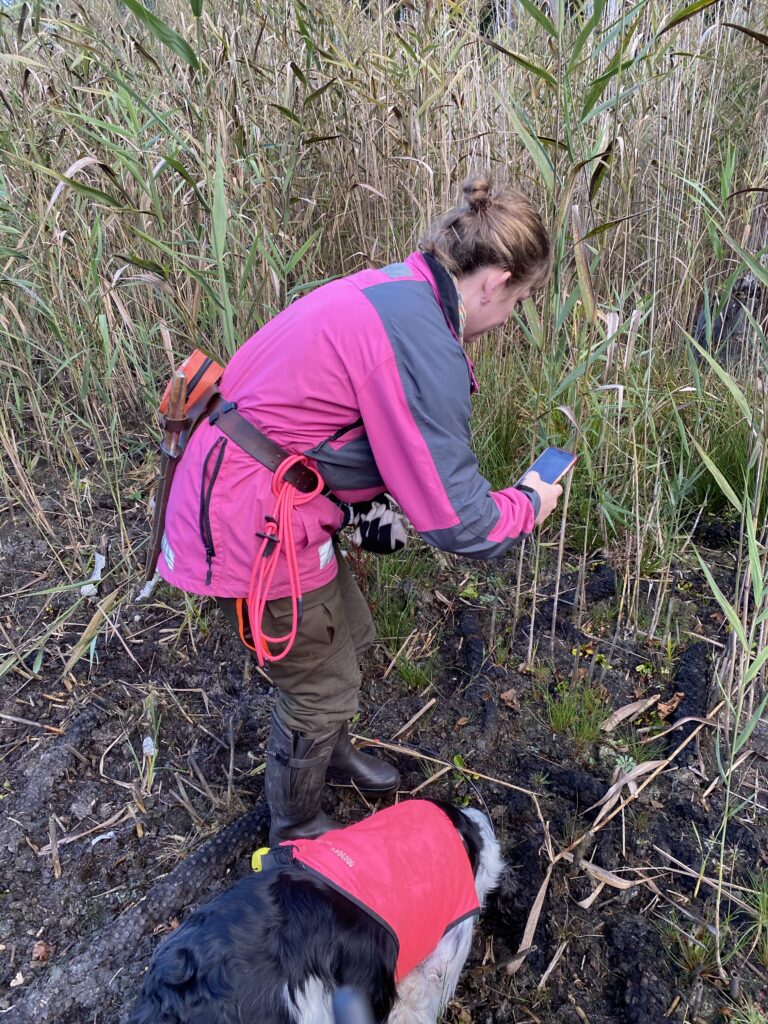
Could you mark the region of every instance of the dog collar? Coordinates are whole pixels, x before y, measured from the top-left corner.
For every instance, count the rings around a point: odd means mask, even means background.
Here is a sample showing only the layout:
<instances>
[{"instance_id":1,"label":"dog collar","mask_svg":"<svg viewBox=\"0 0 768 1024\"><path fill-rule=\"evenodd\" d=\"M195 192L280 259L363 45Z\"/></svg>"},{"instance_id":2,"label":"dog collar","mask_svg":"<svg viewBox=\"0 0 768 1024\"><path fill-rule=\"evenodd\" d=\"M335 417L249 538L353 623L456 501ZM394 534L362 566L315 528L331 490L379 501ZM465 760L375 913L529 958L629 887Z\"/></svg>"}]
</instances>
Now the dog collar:
<instances>
[{"instance_id":1,"label":"dog collar","mask_svg":"<svg viewBox=\"0 0 768 1024\"><path fill-rule=\"evenodd\" d=\"M262 847L253 852L251 858L251 867L254 872L265 872L275 868L289 865L293 859L292 847L281 847L273 848Z\"/></svg>"}]
</instances>

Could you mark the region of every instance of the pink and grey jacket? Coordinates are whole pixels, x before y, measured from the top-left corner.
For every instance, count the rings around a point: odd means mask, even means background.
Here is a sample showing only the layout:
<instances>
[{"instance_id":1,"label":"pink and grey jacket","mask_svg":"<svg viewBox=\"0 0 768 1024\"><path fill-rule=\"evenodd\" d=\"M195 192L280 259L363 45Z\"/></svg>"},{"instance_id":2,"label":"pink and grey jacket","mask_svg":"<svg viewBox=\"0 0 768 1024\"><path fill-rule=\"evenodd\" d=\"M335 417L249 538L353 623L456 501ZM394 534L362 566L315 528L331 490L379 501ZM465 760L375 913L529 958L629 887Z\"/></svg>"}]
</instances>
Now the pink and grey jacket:
<instances>
[{"instance_id":1,"label":"pink and grey jacket","mask_svg":"<svg viewBox=\"0 0 768 1024\"><path fill-rule=\"evenodd\" d=\"M511 487L494 493L480 472L470 441L471 394L476 388L472 367L460 342L457 293L449 275L432 256L414 252L403 263L360 272L320 287L280 312L239 349L226 368L220 384L221 393L250 421L285 450L306 454L331 491L345 502L361 501L388 491L426 542L445 550L484 560L504 554L520 535L532 531L538 498ZM170 494L159 569L163 579L188 592L226 597L245 597L265 518L273 510L272 474L206 420L197 428L177 469ZM303 593L326 585L337 574L331 539L343 520L340 508L323 494L295 509L294 533ZM287 567L279 565L269 597L273 599L289 594Z\"/></svg>"}]
</instances>

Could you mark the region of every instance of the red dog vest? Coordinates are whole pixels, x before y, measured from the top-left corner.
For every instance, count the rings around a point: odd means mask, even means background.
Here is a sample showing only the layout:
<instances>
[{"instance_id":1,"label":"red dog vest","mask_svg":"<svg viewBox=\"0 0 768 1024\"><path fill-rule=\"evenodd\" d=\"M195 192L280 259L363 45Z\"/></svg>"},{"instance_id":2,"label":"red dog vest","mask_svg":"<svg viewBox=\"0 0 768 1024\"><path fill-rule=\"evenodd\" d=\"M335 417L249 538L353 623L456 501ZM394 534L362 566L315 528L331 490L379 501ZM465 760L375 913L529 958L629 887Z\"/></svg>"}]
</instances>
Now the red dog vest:
<instances>
[{"instance_id":1,"label":"red dog vest","mask_svg":"<svg viewBox=\"0 0 768 1024\"><path fill-rule=\"evenodd\" d=\"M294 858L361 907L390 931L399 944L395 980L399 981L432 952L446 931L463 919L480 912L472 869L461 837L445 813L429 801L411 800L383 810L350 827L330 832L315 840L298 839L281 843L293 848Z\"/></svg>"}]
</instances>

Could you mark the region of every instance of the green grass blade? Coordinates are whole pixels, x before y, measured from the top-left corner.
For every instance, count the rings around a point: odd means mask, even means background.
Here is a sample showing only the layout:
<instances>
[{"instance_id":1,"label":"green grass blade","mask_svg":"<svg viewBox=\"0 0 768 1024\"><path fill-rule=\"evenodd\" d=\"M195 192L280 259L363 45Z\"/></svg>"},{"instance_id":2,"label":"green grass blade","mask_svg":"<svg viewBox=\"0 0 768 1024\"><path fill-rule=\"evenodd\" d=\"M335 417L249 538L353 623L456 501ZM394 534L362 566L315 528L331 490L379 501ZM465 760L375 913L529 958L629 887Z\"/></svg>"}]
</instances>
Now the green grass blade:
<instances>
[{"instance_id":1,"label":"green grass blade","mask_svg":"<svg viewBox=\"0 0 768 1024\"><path fill-rule=\"evenodd\" d=\"M768 286L768 269L757 259L748 252L726 232L723 232L723 236L729 244L739 255L744 262L762 285Z\"/></svg>"},{"instance_id":2,"label":"green grass blade","mask_svg":"<svg viewBox=\"0 0 768 1024\"><path fill-rule=\"evenodd\" d=\"M597 26L599 26L605 6L606 0L595 0L592 14L585 23L573 44L570 59L565 72L566 76L570 76L578 61L586 43Z\"/></svg>"},{"instance_id":3,"label":"green grass blade","mask_svg":"<svg viewBox=\"0 0 768 1024\"><path fill-rule=\"evenodd\" d=\"M659 38L671 29L687 20L703 10L721 1L719 0L695 0L695 2L681 9L673 14L665 23L657 34L657 38Z\"/></svg>"},{"instance_id":4,"label":"green grass blade","mask_svg":"<svg viewBox=\"0 0 768 1024\"><path fill-rule=\"evenodd\" d=\"M768 694L766 694L749 720L735 739L733 749L733 756L735 757L743 747L747 743L759 722L762 718L768 704Z\"/></svg>"},{"instance_id":5,"label":"green grass blade","mask_svg":"<svg viewBox=\"0 0 768 1024\"><path fill-rule=\"evenodd\" d=\"M509 118L513 125L518 136L525 147L543 179L548 192L554 192L555 182L555 176L554 167L549 156L531 128L525 124L524 118L514 101L509 100L494 89L495 94L500 102L507 108Z\"/></svg>"},{"instance_id":6,"label":"green grass blade","mask_svg":"<svg viewBox=\"0 0 768 1024\"><path fill-rule=\"evenodd\" d=\"M219 283L219 295L222 308L222 317L225 342L229 355L233 355L236 348L233 315L226 273L225 261L227 250L227 227L228 215L224 183L224 168L220 140L217 145L216 158L212 223L213 248L217 266Z\"/></svg>"},{"instance_id":7,"label":"green grass blade","mask_svg":"<svg viewBox=\"0 0 768 1024\"><path fill-rule=\"evenodd\" d=\"M493 40L480 34L478 38L491 47L509 58L513 61L532 73L538 78L543 81L551 88L557 92L558 84L554 76L547 70L537 65L521 54L505 47Z\"/></svg>"},{"instance_id":8,"label":"green grass blade","mask_svg":"<svg viewBox=\"0 0 768 1024\"><path fill-rule=\"evenodd\" d=\"M755 520L748 508L748 501L744 501L747 512L745 520L748 548L750 575L755 602L757 606L761 605L764 592L764 581L756 535Z\"/></svg>"},{"instance_id":9,"label":"green grass blade","mask_svg":"<svg viewBox=\"0 0 768 1024\"><path fill-rule=\"evenodd\" d=\"M760 651L757 657L753 660L744 676L744 686L747 686L758 674L768 660L768 645Z\"/></svg>"},{"instance_id":10,"label":"green grass blade","mask_svg":"<svg viewBox=\"0 0 768 1024\"><path fill-rule=\"evenodd\" d=\"M733 631L744 649L749 646L741 623L736 612L718 586L709 568L696 548L694 550L701 568L704 573L711 590Z\"/></svg>"},{"instance_id":11,"label":"green grass blade","mask_svg":"<svg viewBox=\"0 0 768 1024\"><path fill-rule=\"evenodd\" d=\"M137 0L121 0L125 5L159 42L169 48L188 64L197 70L199 66L198 58L189 43L172 28L147 9Z\"/></svg>"},{"instance_id":12,"label":"green grass blade","mask_svg":"<svg viewBox=\"0 0 768 1024\"><path fill-rule=\"evenodd\" d=\"M717 483L722 492L737 511L742 514L742 505L732 488L722 473L696 439L692 436L691 440L710 473Z\"/></svg>"},{"instance_id":13,"label":"green grass blade","mask_svg":"<svg viewBox=\"0 0 768 1024\"><path fill-rule=\"evenodd\" d=\"M690 342L700 354L704 357L718 377L726 386L742 412L747 423L752 424L753 420L753 414L745 395L737 383L711 354L705 349L693 338L689 336Z\"/></svg>"},{"instance_id":14,"label":"green grass blade","mask_svg":"<svg viewBox=\"0 0 768 1024\"><path fill-rule=\"evenodd\" d=\"M722 22L723 26L729 27L735 29L744 34L761 42L763 45L768 46L768 35L765 34L749 27L729 22Z\"/></svg>"},{"instance_id":15,"label":"green grass blade","mask_svg":"<svg viewBox=\"0 0 768 1024\"><path fill-rule=\"evenodd\" d=\"M538 5L530 0L518 0L524 11L531 17L553 38L557 38L558 34L557 29L548 16L542 11ZM605 0L599 0L600 4L604 4Z\"/></svg>"}]
</instances>

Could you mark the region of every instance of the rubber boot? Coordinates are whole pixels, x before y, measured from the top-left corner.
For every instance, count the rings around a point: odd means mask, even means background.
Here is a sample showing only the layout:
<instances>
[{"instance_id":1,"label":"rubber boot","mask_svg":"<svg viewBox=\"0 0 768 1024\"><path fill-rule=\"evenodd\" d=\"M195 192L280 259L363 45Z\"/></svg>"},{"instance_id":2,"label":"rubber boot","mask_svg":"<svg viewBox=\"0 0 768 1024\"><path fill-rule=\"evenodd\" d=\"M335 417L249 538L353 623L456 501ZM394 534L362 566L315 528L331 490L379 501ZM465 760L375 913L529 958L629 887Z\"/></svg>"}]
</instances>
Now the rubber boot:
<instances>
[{"instance_id":1,"label":"rubber boot","mask_svg":"<svg viewBox=\"0 0 768 1024\"><path fill-rule=\"evenodd\" d=\"M373 756L360 752L352 743L349 736L347 724L343 723L328 765L327 778L331 781L342 785L353 786L362 793L373 795L381 795L395 790L399 786L400 778L398 770L391 764L384 762Z\"/></svg>"},{"instance_id":2,"label":"rubber boot","mask_svg":"<svg viewBox=\"0 0 768 1024\"><path fill-rule=\"evenodd\" d=\"M327 767L339 734L339 725L334 725L323 734L306 736L288 729L273 712L270 732L267 745L265 775L265 793L271 816L269 845L274 846L287 839L313 838L339 826L321 810L321 799Z\"/></svg>"}]
</instances>

